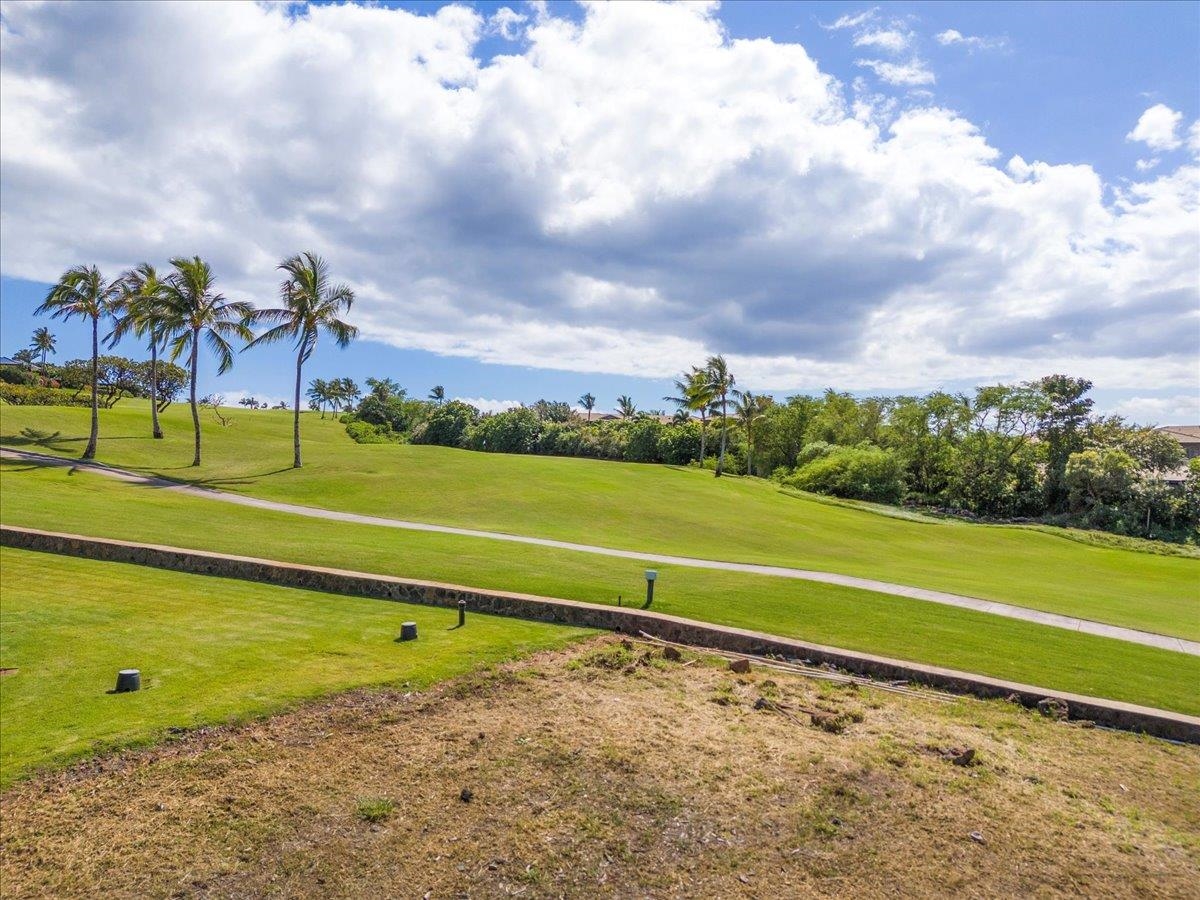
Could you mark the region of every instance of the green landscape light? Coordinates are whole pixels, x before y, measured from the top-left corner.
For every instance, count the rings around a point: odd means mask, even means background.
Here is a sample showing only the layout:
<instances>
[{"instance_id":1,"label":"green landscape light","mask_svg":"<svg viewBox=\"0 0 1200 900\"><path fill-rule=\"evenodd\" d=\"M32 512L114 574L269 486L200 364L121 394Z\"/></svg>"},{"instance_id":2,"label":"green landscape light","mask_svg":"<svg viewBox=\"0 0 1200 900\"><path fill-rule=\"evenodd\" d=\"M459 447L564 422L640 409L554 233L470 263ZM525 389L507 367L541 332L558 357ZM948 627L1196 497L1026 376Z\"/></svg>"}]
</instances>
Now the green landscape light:
<instances>
[{"instance_id":1,"label":"green landscape light","mask_svg":"<svg viewBox=\"0 0 1200 900\"><path fill-rule=\"evenodd\" d=\"M647 584L647 590L646 601L643 607L645 609L649 608L653 600L654 586L657 576L657 570L648 569L644 572Z\"/></svg>"}]
</instances>

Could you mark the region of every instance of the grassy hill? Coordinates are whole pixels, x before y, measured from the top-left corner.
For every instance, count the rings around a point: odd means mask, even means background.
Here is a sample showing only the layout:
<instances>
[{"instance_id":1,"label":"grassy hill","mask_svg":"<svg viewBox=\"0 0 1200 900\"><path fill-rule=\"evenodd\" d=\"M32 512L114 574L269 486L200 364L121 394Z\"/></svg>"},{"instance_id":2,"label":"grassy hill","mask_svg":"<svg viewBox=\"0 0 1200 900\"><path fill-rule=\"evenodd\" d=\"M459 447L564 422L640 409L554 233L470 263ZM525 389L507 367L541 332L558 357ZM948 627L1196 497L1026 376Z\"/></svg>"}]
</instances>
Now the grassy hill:
<instances>
[{"instance_id":1,"label":"grassy hill","mask_svg":"<svg viewBox=\"0 0 1200 900\"><path fill-rule=\"evenodd\" d=\"M435 447L354 444L337 421L304 416L305 468L290 470L290 413L235 409L230 427L222 428L210 411L204 411L205 465L190 468L191 420L186 406L175 405L163 417L167 440L151 441L146 404L124 400L116 409L102 411L100 461L260 497L353 512L680 555L817 569L948 591L1193 638L1200 637L1200 561L1088 545L1037 529L903 519L793 495L755 479L716 479L698 470L574 459L486 454ZM79 454L86 439L87 409L5 406L0 414L0 443L70 456Z\"/></svg>"}]
</instances>

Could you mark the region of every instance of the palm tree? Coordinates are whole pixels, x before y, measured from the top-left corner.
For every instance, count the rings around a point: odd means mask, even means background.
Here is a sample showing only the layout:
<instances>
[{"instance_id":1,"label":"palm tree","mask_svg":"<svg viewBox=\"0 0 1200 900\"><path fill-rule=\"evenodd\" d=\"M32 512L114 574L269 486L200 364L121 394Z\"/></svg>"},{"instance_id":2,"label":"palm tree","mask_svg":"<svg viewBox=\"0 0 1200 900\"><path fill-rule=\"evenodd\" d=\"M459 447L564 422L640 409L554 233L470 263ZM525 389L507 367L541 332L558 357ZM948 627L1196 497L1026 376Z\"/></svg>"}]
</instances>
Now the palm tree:
<instances>
[{"instance_id":1,"label":"palm tree","mask_svg":"<svg viewBox=\"0 0 1200 900\"><path fill-rule=\"evenodd\" d=\"M668 402L676 403L680 408L680 412L697 412L701 424L700 465L703 469L706 456L706 437L708 416L712 410L714 398L706 370L693 367L690 373L685 373L673 382L679 396L662 398ZM691 415L684 417L685 423Z\"/></svg>"},{"instance_id":2,"label":"palm tree","mask_svg":"<svg viewBox=\"0 0 1200 900\"><path fill-rule=\"evenodd\" d=\"M714 401L719 401L722 421L720 447L717 465L715 471L715 477L722 477L727 444L728 418L728 397L735 387L735 379L722 355L716 355L707 360L704 370L706 383Z\"/></svg>"},{"instance_id":3,"label":"palm tree","mask_svg":"<svg viewBox=\"0 0 1200 900\"><path fill-rule=\"evenodd\" d=\"M123 336L131 331L139 337L148 338L151 357L150 364L150 392L153 439L162 439L164 435L158 417L158 351L167 336L167 297L166 284L158 276L154 266L148 263L142 263L135 268L124 273L119 280L120 292L115 313L116 325L108 337L109 347L115 346Z\"/></svg>"},{"instance_id":4,"label":"palm tree","mask_svg":"<svg viewBox=\"0 0 1200 900\"><path fill-rule=\"evenodd\" d=\"M592 413L596 402L596 397L589 392L581 396L578 400L580 406L587 410L587 421L590 422Z\"/></svg>"},{"instance_id":5,"label":"palm tree","mask_svg":"<svg viewBox=\"0 0 1200 900\"><path fill-rule=\"evenodd\" d=\"M337 400L341 407L350 410L356 405L362 394L361 390L353 379L349 377L343 377L332 382L331 385Z\"/></svg>"},{"instance_id":6,"label":"palm tree","mask_svg":"<svg viewBox=\"0 0 1200 900\"><path fill-rule=\"evenodd\" d=\"M754 394L749 391L733 391L738 400L735 406L735 413L747 436L747 459L746 474L753 475L754 425L762 420L767 409L773 402L772 398Z\"/></svg>"},{"instance_id":7,"label":"palm tree","mask_svg":"<svg viewBox=\"0 0 1200 900\"><path fill-rule=\"evenodd\" d=\"M445 392L444 387L440 385L435 385L428 395L428 399L441 406L445 399Z\"/></svg>"},{"instance_id":8,"label":"palm tree","mask_svg":"<svg viewBox=\"0 0 1200 900\"><path fill-rule=\"evenodd\" d=\"M43 326L36 329L33 334L30 349L41 354L41 363L44 368L46 362L46 358L48 353L52 354L56 353L56 340L54 335L50 331L48 327Z\"/></svg>"},{"instance_id":9,"label":"palm tree","mask_svg":"<svg viewBox=\"0 0 1200 900\"><path fill-rule=\"evenodd\" d=\"M325 404L329 403L331 398L329 383L322 379L314 379L311 383L306 393L311 403L320 411L321 419L325 419Z\"/></svg>"},{"instance_id":10,"label":"palm tree","mask_svg":"<svg viewBox=\"0 0 1200 900\"><path fill-rule=\"evenodd\" d=\"M49 313L52 318L68 320L77 315L91 319L92 327L91 404L91 431L82 458L90 460L95 457L98 440L98 399L97 394L99 343L99 324L101 319L111 315L119 292L117 282L106 282L97 267L80 265L67 270L50 290L42 304L35 310L35 314Z\"/></svg>"},{"instance_id":11,"label":"palm tree","mask_svg":"<svg viewBox=\"0 0 1200 900\"><path fill-rule=\"evenodd\" d=\"M247 301L231 301L214 290L215 278L208 263L196 256L190 259L182 257L172 258L171 263L174 270L165 282L165 325L168 334L176 336L171 344L171 359L176 359L185 352L189 354L190 384L190 403L194 428L194 458L191 466L201 465L201 432L196 393L197 385L199 347L202 338L218 359L218 374L226 373L233 363L233 350L230 344L230 337L250 341L254 337L248 325L254 313L253 307Z\"/></svg>"},{"instance_id":12,"label":"palm tree","mask_svg":"<svg viewBox=\"0 0 1200 900\"><path fill-rule=\"evenodd\" d=\"M389 377L378 379L372 377L368 377L365 382L371 391L371 395L383 402L394 396L401 397L405 395L405 389L401 387L398 383Z\"/></svg>"},{"instance_id":13,"label":"palm tree","mask_svg":"<svg viewBox=\"0 0 1200 900\"><path fill-rule=\"evenodd\" d=\"M278 267L288 275L279 287L284 307L258 310L254 315L255 321L274 322L274 326L253 340L247 347L293 339L297 350L294 425L294 468L301 468L300 409L303 364L315 351L320 330L326 330L340 347L346 347L357 334L357 329L339 318L343 311L348 312L354 301L354 292L346 284L331 284L328 263L310 251L285 259Z\"/></svg>"},{"instance_id":14,"label":"palm tree","mask_svg":"<svg viewBox=\"0 0 1200 900\"><path fill-rule=\"evenodd\" d=\"M620 395L617 399L618 410L622 419L628 419L633 417L637 411L636 406L628 395Z\"/></svg>"}]
</instances>

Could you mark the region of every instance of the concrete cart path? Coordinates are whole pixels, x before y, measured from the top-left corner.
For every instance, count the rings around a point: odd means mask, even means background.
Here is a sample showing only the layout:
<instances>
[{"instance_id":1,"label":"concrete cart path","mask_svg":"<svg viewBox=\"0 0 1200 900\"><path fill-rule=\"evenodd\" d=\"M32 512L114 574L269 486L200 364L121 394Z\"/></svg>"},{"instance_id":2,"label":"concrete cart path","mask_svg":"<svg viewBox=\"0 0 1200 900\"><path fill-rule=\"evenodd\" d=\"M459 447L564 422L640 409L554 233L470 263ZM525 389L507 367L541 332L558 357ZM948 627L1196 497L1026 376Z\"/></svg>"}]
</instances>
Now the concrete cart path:
<instances>
[{"instance_id":1,"label":"concrete cart path","mask_svg":"<svg viewBox=\"0 0 1200 900\"><path fill-rule=\"evenodd\" d=\"M1200 642L1097 622L994 601L841 574L777 566L731 562L618 549L542 538L416 522L311 507L251 497L145 475L96 463L1 447L2 457L55 466L84 468L109 477L193 496L272 511L336 521L519 543L661 564L797 579L842 586L951 606L1124 641L1200 656Z\"/></svg>"}]
</instances>

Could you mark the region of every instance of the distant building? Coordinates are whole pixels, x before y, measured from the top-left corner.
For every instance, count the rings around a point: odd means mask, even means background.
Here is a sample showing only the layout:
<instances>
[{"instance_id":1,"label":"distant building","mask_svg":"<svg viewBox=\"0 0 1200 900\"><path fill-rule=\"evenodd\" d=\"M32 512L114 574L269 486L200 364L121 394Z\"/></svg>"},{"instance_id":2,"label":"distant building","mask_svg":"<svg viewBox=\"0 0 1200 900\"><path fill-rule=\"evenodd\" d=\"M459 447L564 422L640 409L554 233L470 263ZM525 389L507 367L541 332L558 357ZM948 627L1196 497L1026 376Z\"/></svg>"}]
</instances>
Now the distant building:
<instances>
[{"instance_id":1,"label":"distant building","mask_svg":"<svg viewBox=\"0 0 1200 900\"><path fill-rule=\"evenodd\" d=\"M1185 452L1187 458L1192 459L1200 456L1200 425L1185 425L1181 426L1163 426L1156 430L1169 434L1178 440Z\"/></svg>"},{"instance_id":2,"label":"distant building","mask_svg":"<svg viewBox=\"0 0 1200 900\"><path fill-rule=\"evenodd\" d=\"M1163 426L1156 430L1170 435L1180 442L1188 461L1200 456L1200 425L1185 425L1181 426ZM1184 465L1162 475L1163 480L1169 483L1182 483L1187 481L1189 474L1188 466Z\"/></svg>"}]
</instances>

